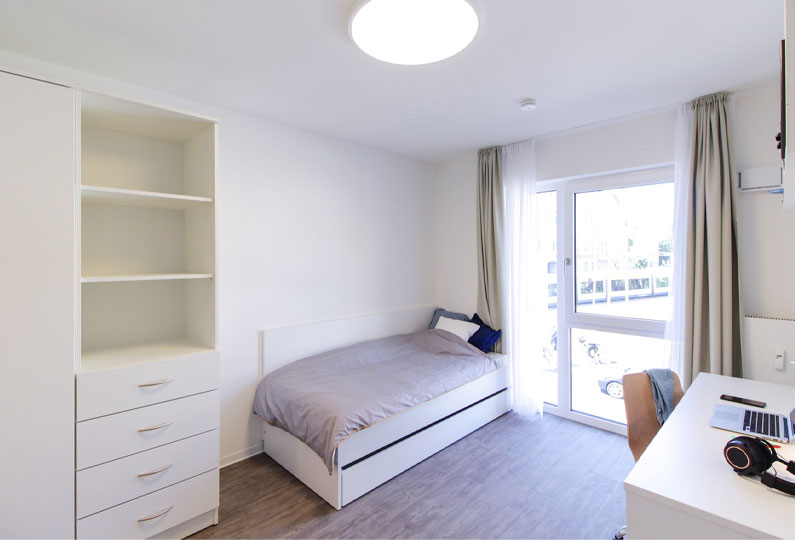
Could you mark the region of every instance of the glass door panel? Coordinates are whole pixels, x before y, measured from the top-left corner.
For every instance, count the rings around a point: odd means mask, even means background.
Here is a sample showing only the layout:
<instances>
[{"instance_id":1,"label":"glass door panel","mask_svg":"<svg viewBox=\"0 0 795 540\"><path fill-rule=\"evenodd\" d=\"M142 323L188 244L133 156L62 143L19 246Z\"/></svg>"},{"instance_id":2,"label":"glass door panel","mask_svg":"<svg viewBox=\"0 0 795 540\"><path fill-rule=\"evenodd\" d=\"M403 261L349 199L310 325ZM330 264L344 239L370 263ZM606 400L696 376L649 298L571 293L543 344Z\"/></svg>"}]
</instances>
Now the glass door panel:
<instances>
[{"instance_id":1,"label":"glass door panel","mask_svg":"<svg viewBox=\"0 0 795 540\"><path fill-rule=\"evenodd\" d=\"M633 184L632 179L599 179L570 190L574 269L570 282L573 298L567 310L570 412L618 424L626 424L621 378L625 374L666 365L666 345L663 339L664 325L670 311L674 187L672 181L657 181Z\"/></svg>"},{"instance_id":2,"label":"glass door panel","mask_svg":"<svg viewBox=\"0 0 795 540\"><path fill-rule=\"evenodd\" d=\"M545 264L546 310L547 316L541 330L544 343L544 396L547 412L615 432L626 434L622 379L624 373L668 365L664 329L670 310L672 254L671 249L674 197L672 167L590 178L576 179L553 184L551 190L537 195L539 264Z\"/></svg>"},{"instance_id":3,"label":"glass door panel","mask_svg":"<svg viewBox=\"0 0 795 540\"><path fill-rule=\"evenodd\" d=\"M669 313L672 263L671 245L673 218L673 182L653 184L575 193L576 263L575 312L607 316L664 321Z\"/></svg>"},{"instance_id":4,"label":"glass door panel","mask_svg":"<svg viewBox=\"0 0 795 540\"><path fill-rule=\"evenodd\" d=\"M537 238L538 243L537 250L539 263L543 265L540 275L544 276L544 281L542 285L546 291L544 316L542 320L543 352L544 402L553 405L558 405L558 307L557 252L557 237L558 233L557 220L557 194L554 190L536 194L536 207L538 215Z\"/></svg>"},{"instance_id":5,"label":"glass door panel","mask_svg":"<svg viewBox=\"0 0 795 540\"><path fill-rule=\"evenodd\" d=\"M619 333L576 328L572 328L570 333L571 369L571 410L626 425L626 419L623 397L622 376L627 373L639 372L649 368L666 367L666 343L663 339Z\"/></svg>"}]
</instances>

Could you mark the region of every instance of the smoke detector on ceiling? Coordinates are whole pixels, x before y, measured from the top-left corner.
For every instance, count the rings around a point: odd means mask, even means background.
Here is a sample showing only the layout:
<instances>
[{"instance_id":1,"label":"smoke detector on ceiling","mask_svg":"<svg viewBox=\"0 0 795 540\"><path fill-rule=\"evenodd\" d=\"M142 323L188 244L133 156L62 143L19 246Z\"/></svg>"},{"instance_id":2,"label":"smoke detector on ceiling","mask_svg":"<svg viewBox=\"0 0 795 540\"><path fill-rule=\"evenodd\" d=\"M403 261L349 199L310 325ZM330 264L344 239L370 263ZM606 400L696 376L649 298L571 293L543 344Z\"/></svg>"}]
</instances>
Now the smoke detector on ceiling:
<instances>
[{"instance_id":1,"label":"smoke detector on ceiling","mask_svg":"<svg viewBox=\"0 0 795 540\"><path fill-rule=\"evenodd\" d=\"M536 109L536 100L531 98L527 99L525 99L521 101L520 106L521 110L524 111L532 111Z\"/></svg>"}]
</instances>

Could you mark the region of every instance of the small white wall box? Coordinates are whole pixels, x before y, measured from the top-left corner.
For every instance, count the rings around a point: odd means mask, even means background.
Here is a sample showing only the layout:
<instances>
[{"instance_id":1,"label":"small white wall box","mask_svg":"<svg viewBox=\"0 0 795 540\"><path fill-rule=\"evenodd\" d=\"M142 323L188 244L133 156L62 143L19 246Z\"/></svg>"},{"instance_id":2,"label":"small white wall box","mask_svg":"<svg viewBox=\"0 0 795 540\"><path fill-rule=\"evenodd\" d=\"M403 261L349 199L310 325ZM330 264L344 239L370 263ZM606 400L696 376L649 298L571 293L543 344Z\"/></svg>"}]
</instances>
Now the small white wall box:
<instances>
[{"instance_id":1,"label":"small white wall box","mask_svg":"<svg viewBox=\"0 0 795 540\"><path fill-rule=\"evenodd\" d=\"M775 357L774 361L775 369L782 371L784 370L784 364L785 354L784 350L780 347L778 347L775 352Z\"/></svg>"},{"instance_id":2,"label":"small white wall box","mask_svg":"<svg viewBox=\"0 0 795 540\"><path fill-rule=\"evenodd\" d=\"M751 168L743 170L739 172L739 188L741 192L763 191L781 188L783 184L783 170L781 166L775 166Z\"/></svg>"},{"instance_id":3,"label":"small white wall box","mask_svg":"<svg viewBox=\"0 0 795 540\"><path fill-rule=\"evenodd\" d=\"M744 365L743 378L782 384L795 385L795 355L791 354L795 349L795 320L752 316L745 316L744 321L743 351Z\"/></svg>"}]
</instances>

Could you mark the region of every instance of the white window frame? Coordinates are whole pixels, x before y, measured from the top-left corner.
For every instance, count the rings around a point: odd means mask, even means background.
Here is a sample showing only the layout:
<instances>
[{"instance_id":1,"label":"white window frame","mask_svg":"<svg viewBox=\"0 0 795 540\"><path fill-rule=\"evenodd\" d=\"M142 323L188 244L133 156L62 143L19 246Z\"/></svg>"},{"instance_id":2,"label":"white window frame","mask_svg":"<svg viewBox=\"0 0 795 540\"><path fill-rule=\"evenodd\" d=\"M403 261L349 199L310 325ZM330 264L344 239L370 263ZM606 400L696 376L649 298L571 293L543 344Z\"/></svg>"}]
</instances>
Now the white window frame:
<instances>
[{"instance_id":1,"label":"white window frame","mask_svg":"<svg viewBox=\"0 0 795 540\"><path fill-rule=\"evenodd\" d=\"M556 191L557 207L557 312L558 336L557 343L558 365L558 405L545 404L543 411L588 425L626 436L626 426L612 421L571 410L571 362L569 346L572 328L591 330L657 338L664 338L666 321L624 318L625 317L576 312L575 303L575 194L592 191L657 184L674 181L674 169L671 163L649 168L542 182L537 183L537 192Z\"/></svg>"}]
</instances>

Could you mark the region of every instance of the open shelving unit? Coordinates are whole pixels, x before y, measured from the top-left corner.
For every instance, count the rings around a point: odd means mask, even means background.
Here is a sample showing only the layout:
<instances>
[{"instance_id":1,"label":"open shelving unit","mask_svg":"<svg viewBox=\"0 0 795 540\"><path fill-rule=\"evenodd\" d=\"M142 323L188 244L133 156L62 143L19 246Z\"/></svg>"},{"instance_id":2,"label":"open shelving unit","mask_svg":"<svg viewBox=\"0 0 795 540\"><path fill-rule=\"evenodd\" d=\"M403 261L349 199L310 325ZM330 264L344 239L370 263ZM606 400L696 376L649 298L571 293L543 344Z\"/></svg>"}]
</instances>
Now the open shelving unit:
<instances>
[{"instance_id":1,"label":"open shelving unit","mask_svg":"<svg viewBox=\"0 0 795 540\"><path fill-rule=\"evenodd\" d=\"M80 289L81 293L81 372L161 359L214 349L216 340L215 220L216 164L216 124L212 121L110 97L84 92L82 96L80 205L81 223Z\"/></svg>"}]
</instances>

